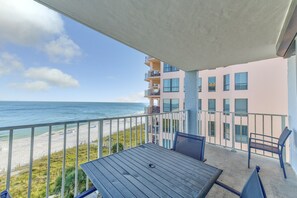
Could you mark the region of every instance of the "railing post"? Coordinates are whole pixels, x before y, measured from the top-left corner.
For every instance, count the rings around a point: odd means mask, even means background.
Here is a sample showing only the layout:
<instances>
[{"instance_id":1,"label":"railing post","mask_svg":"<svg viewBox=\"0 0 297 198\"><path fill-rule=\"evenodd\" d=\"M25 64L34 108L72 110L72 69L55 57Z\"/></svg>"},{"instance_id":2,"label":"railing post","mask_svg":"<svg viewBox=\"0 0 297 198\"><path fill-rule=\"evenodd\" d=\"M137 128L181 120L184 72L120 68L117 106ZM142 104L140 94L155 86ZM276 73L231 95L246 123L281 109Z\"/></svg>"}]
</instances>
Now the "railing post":
<instances>
[{"instance_id":1,"label":"railing post","mask_svg":"<svg viewBox=\"0 0 297 198\"><path fill-rule=\"evenodd\" d=\"M30 150L30 155L29 170L28 186L28 193L27 197L30 198L31 196L31 191L32 179L32 175L33 161L34 147L34 143L35 129L33 126L31 129L31 135Z\"/></svg>"},{"instance_id":2,"label":"railing post","mask_svg":"<svg viewBox=\"0 0 297 198\"><path fill-rule=\"evenodd\" d=\"M75 167L75 179L74 192L74 196L77 196L78 194L78 163L79 147L79 130L80 124L78 121L77 125L77 129L76 132L77 132L76 136L77 134L76 139L76 152Z\"/></svg>"},{"instance_id":3,"label":"railing post","mask_svg":"<svg viewBox=\"0 0 297 198\"><path fill-rule=\"evenodd\" d=\"M171 111L170 116L170 138L171 136L170 140L170 144L167 146L171 148L172 147L173 139L173 114Z\"/></svg>"},{"instance_id":4,"label":"railing post","mask_svg":"<svg viewBox=\"0 0 297 198\"><path fill-rule=\"evenodd\" d=\"M98 124L99 124L98 129L98 158L101 158L103 155L102 147L103 143L103 120L100 120Z\"/></svg>"},{"instance_id":5,"label":"railing post","mask_svg":"<svg viewBox=\"0 0 297 198\"><path fill-rule=\"evenodd\" d=\"M235 114L233 111L232 116L232 147L231 151L234 152L236 152L235 147Z\"/></svg>"},{"instance_id":6,"label":"railing post","mask_svg":"<svg viewBox=\"0 0 297 198\"><path fill-rule=\"evenodd\" d=\"M63 154L62 169L62 183L61 194L61 198L64 198L65 186L65 176L66 170L65 172L66 162L66 145L67 129L67 124L64 124L63 142Z\"/></svg>"},{"instance_id":7,"label":"railing post","mask_svg":"<svg viewBox=\"0 0 297 198\"><path fill-rule=\"evenodd\" d=\"M148 134L149 126L148 122L149 122L148 116L146 116L145 121L145 143L148 143Z\"/></svg>"},{"instance_id":8,"label":"railing post","mask_svg":"<svg viewBox=\"0 0 297 198\"><path fill-rule=\"evenodd\" d=\"M286 128L286 118L283 114L281 117L281 128L282 126L281 131L284 130L285 126ZM286 150L287 146L285 146L283 150L283 151L282 155L285 163L286 163Z\"/></svg>"},{"instance_id":9,"label":"railing post","mask_svg":"<svg viewBox=\"0 0 297 198\"><path fill-rule=\"evenodd\" d=\"M7 169L6 184L6 189L9 190L10 186L11 169L12 156L12 152L13 136L13 129L10 129L9 134L9 146L8 161Z\"/></svg>"},{"instance_id":10,"label":"railing post","mask_svg":"<svg viewBox=\"0 0 297 198\"><path fill-rule=\"evenodd\" d=\"M51 141L52 131L52 127L50 124L49 129L48 145L48 155L47 170L47 175L46 190L46 198L50 197L49 196L49 189L50 191L49 187L50 189L49 183L50 185L50 169L51 165L50 167L51 159Z\"/></svg>"}]
</instances>

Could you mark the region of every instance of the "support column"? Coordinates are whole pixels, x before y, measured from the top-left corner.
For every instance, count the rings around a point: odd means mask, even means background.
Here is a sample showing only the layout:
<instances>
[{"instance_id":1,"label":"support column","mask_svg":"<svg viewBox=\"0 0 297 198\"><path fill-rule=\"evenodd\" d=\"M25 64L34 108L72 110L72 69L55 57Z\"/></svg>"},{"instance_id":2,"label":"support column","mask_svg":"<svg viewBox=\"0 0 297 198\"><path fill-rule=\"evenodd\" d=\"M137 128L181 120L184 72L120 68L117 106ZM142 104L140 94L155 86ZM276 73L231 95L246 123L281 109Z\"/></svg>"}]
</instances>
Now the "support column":
<instances>
[{"instance_id":1,"label":"support column","mask_svg":"<svg viewBox=\"0 0 297 198\"><path fill-rule=\"evenodd\" d=\"M198 72L196 71L188 71L190 72L185 72L185 109L189 111L188 118L187 117L188 122L186 128L189 131L186 131L187 133L192 134L198 134L197 118L198 102Z\"/></svg>"},{"instance_id":2,"label":"support column","mask_svg":"<svg viewBox=\"0 0 297 198\"><path fill-rule=\"evenodd\" d=\"M296 54L288 59L288 113L289 127L292 131L292 133L290 139L290 163L292 167L296 174L297 174L297 69ZM294 48L297 49L297 46Z\"/></svg>"}]
</instances>

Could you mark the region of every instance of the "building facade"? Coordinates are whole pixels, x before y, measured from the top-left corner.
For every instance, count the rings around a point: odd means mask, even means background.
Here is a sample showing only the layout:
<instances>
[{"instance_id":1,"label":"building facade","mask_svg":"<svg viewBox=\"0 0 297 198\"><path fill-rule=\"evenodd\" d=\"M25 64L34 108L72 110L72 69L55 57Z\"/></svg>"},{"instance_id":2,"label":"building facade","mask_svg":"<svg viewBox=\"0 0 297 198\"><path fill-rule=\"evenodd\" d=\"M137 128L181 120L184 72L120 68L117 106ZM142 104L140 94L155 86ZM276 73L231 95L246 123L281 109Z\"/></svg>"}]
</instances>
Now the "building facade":
<instances>
[{"instance_id":1,"label":"building facade","mask_svg":"<svg viewBox=\"0 0 297 198\"><path fill-rule=\"evenodd\" d=\"M286 118L279 115L287 115L288 108L287 87L287 60L280 58L271 59L219 68L212 70L198 71L199 78L197 83L198 89L199 131L200 134L207 136L209 142L220 143L225 146L234 146L247 147L248 135L250 132L263 130L263 132L278 137L284 124ZM147 113L168 112L180 110L184 110L184 100L185 96L184 87L184 79L185 73L173 66L150 57L146 59L146 64L150 66L150 70L146 76L152 76L145 79L149 82L149 88L146 92L146 96L150 101ZM158 138L165 146L170 147L172 140L168 139L163 126L164 121L160 122L160 134ZM157 77L151 75L156 73ZM234 138L231 138L232 134Z\"/></svg>"}]
</instances>

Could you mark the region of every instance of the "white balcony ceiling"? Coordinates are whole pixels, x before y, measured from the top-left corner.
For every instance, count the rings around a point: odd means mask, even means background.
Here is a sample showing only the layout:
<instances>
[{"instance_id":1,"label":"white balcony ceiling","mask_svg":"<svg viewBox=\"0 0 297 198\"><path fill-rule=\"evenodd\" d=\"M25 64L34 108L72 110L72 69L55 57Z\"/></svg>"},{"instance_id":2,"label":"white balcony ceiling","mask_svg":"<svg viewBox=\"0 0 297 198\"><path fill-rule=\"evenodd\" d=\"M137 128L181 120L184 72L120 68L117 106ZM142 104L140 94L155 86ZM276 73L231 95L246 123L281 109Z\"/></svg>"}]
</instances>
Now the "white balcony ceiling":
<instances>
[{"instance_id":1,"label":"white balcony ceiling","mask_svg":"<svg viewBox=\"0 0 297 198\"><path fill-rule=\"evenodd\" d=\"M100 32L140 51L176 66L186 71L207 69L265 59L276 57L276 47L282 31L292 0L90 0L86 1L78 0L36 0L39 2L80 22Z\"/></svg>"}]
</instances>

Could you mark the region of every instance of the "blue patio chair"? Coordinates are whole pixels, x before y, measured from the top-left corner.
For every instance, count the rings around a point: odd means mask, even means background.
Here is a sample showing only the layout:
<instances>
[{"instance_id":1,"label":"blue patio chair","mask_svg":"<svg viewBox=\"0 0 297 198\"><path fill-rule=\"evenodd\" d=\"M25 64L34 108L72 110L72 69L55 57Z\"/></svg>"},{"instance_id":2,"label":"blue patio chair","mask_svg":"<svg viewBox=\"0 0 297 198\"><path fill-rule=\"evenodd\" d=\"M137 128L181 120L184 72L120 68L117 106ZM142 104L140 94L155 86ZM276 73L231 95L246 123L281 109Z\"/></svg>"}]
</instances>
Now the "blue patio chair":
<instances>
[{"instance_id":1,"label":"blue patio chair","mask_svg":"<svg viewBox=\"0 0 297 198\"><path fill-rule=\"evenodd\" d=\"M0 198L11 198L10 194L9 194L8 190L5 190L0 193Z\"/></svg>"},{"instance_id":2,"label":"blue patio chair","mask_svg":"<svg viewBox=\"0 0 297 198\"><path fill-rule=\"evenodd\" d=\"M283 170L284 178L287 178L283 158L283 150L285 146L285 143L292 131L285 127L285 128L279 138L276 138L271 136L253 133L250 134L249 142L248 147L248 168L250 168L251 149L253 148L257 150L261 150L273 153L278 154L280 162L280 165Z\"/></svg>"},{"instance_id":3,"label":"blue patio chair","mask_svg":"<svg viewBox=\"0 0 297 198\"><path fill-rule=\"evenodd\" d=\"M77 198L82 198L87 196L91 194L97 190L94 186L92 187L78 195L78 196L75 197Z\"/></svg>"},{"instance_id":4,"label":"blue patio chair","mask_svg":"<svg viewBox=\"0 0 297 198\"><path fill-rule=\"evenodd\" d=\"M258 174L260 168L261 167L257 166L256 167L250 176L243 188L241 192L238 192L238 191L223 183L218 181L214 182L218 185L235 194L242 198L265 198L267 197L261 180Z\"/></svg>"},{"instance_id":5,"label":"blue patio chair","mask_svg":"<svg viewBox=\"0 0 297 198\"><path fill-rule=\"evenodd\" d=\"M173 146L172 150L178 152L196 159L202 161L206 161L206 159L204 159L205 141L205 138L206 137L189 134L178 132L176 132Z\"/></svg>"}]
</instances>

